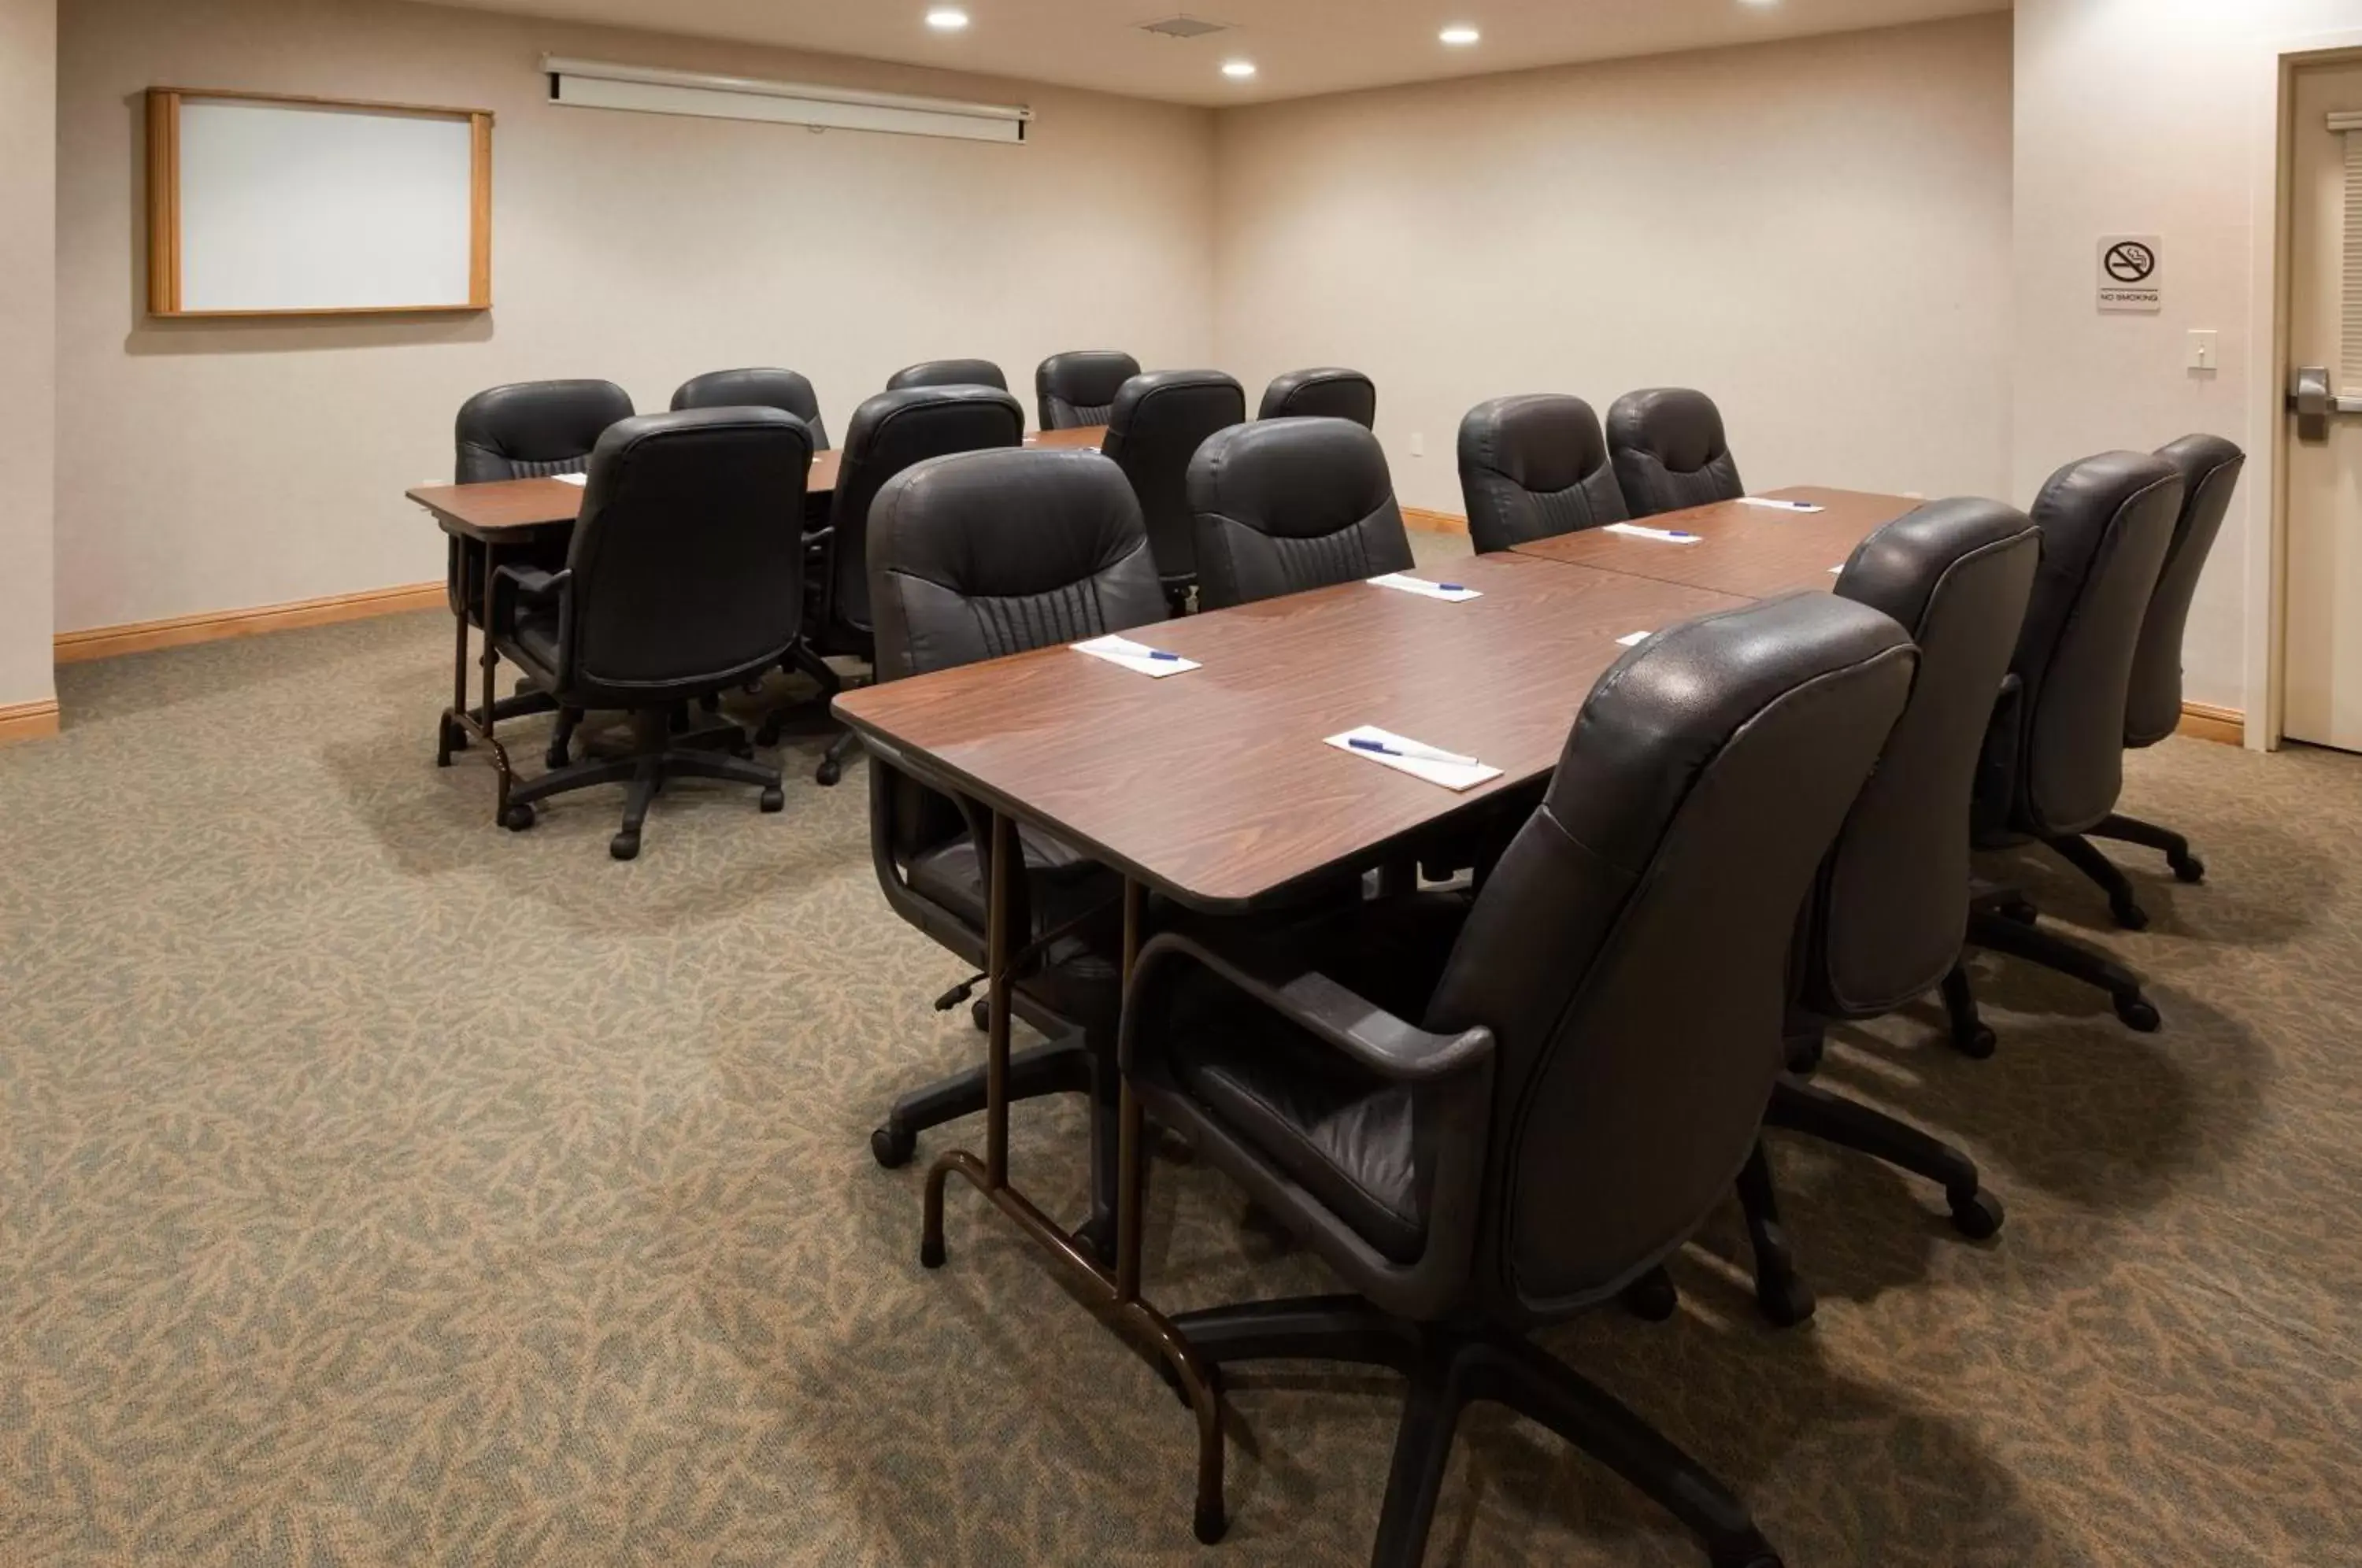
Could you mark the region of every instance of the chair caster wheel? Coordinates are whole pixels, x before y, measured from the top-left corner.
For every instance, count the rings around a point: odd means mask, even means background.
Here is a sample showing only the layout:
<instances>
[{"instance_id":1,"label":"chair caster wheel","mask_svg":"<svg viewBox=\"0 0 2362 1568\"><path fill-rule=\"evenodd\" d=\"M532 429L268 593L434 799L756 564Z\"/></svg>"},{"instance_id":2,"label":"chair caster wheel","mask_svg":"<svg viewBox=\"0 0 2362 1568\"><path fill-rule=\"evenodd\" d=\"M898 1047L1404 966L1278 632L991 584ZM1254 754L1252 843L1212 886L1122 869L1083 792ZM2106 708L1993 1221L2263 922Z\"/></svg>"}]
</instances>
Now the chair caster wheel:
<instances>
[{"instance_id":1,"label":"chair caster wheel","mask_svg":"<svg viewBox=\"0 0 2362 1568\"><path fill-rule=\"evenodd\" d=\"M767 720L756 734L756 745L767 748L778 746L782 732L778 725Z\"/></svg>"},{"instance_id":2,"label":"chair caster wheel","mask_svg":"<svg viewBox=\"0 0 2362 1568\"><path fill-rule=\"evenodd\" d=\"M835 758L823 758L815 770L814 778L818 784L824 787L832 787L840 782L842 776L842 765Z\"/></svg>"},{"instance_id":3,"label":"chair caster wheel","mask_svg":"<svg viewBox=\"0 0 2362 1568\"><path fill-rule=\"evenodd\" d=\"M1195 1510L1193 1527L1196 1538L1201 1544L1213 1545L1220 1542L1226 1532L1227 1522L1220 1506L1215 1505L1210 1507L1200 1506Z\"/></svg>"},{"instance_id":4,"label":"chair caster wheel","mask_svg":"<svg viewBox=\"0 0 2362 1568\"><path fill-rule=\"evenodd\" d=\"M546 751L544 760L546 767L555 770L568 767L570 761L570 750L567 746L553 745Z\"/></svg>"},{"instance_id":5,"label":"chair caster wheel","mask_svg":"<svg viewBox=\"0 0 2362 1568\"><path fill-rule=\"evenodd\" d=\"M635 832L619 832L610 841L610 853L612 857L619 861L629 861L635 858L640 849L640 835Z\"/></svg>"},{"instance_id":6,"label":"chair caster wheel","mask_svg":"<svg viewBox=\"0 0 2362 1568\"><path fill-rule=\"evenodd\" d=\"M1767 1321L1778 1328L1784 1329L1795 1327L1810 1320L1816 1309L1816 1297L1811 1287L1801 1276L1791 1274L1769 1279L1759 1279L1757 1290L1759 1308Z\"/></svg>"},{"instance_id":7,"label":"chair caster wheel","mask_svg":"<svg viewBox=\"0 0 2362 1568\"><path fill-rule=\"evenodd\" d=\"M2161 1017L2156 1007L2139 995L2120 997L2114 999L2114 1010L2121 1021L2136 1032L2146 1033L2158 1032L2161 1024Z\"/></svg>"},{"instance_id":8,"label":"chair caster wheel","mask_svg":"<svg viewBox=\"0 0 2362 1568\"><path fill-rule=\"evenodd\" d=\"M1669 1320L1678 1309L1678 1291L1669 1277L1661 1268L1628 1286L1623 1294L1623 1304L1632 1315L1645 1321L1659 1322Z\"/></svg>"},{"instance_id":9,"label":"chair caster wheel","mask_svg":"<svg viewBox=\"0 0 2362 1568\"><path fill-rule=\"evenodd\" d=\"M530 804L518 803L506 808L502 817L502 824L511 832L523 832L531 828L535 823L535 809Z\"/></svg>"},{"instance_id":10,"label":"chair caster wheel","mask_svg":"<svg viewBox=\"0 0 2362 1568\"><path fill-rule=\"evenodd\" d=\"M2112 904L2112 915L2120 928L2136 932L2146 930L2150 922L2146 911L2136 903Z\"/></svg>"},{"instance_id":11,"label":"chair caster wheel","mask_svg":"<svg viewBox=\"0 0 2362 1568\"><path fill-rule=\"evenodd\" d=\"M2034 925L2039 919L2039 910L2031 900L2022 897L2014 897L1995 906L1995 911L2003 918L2022 925Z\"/></svg>"},{"instance_id":12,"label":"chair caster wheel","mask_svg":"<svg viewBox=\"0 0 2362 1568\"><path fill-rule=\"evenodd\" d=\"M2206 874L2206 867L2199 857L2190 855L2169 857L2169 867L2176 878L2184 884L2197 884L2202 882Z\"/></svg>"},{"instance_id":13,"label":"chair caster wheel","mask_svg":"<svg viewBox=\"0 0 2362 1568\"><path fill-rule=\"evenodd\" d=\"M920 1253L920 1261L922 1267L929 1269L937 1269L943 1266L945 1261L945 1249L942 1241L922 1239Z\"/></svg>"},{"instance_id":14,"label":"chair caster wheel","mask_svg":"<svg viewBox=\"0 0 2362 1568\"><path fill-rule=\"evenodd\" d=\"M1952 1042L1956 1050L1965 1056L1978 1060L1989 1059L1996 1053L1998 1037L1990 1026L1979 1023L1973 1030L1964 1034L1955 1032Z\"/></svg>"},{"instance_id":15,"label":"chair caster wheel","mask_svg":"<svg viewBox=\"0 0 2362 1568\"><path fill-rule=\"evenodd\" d=\"M759 797L759 810L766 813L776 813L785 810L785 791L779 788L766 788Z\"/></svg>"},{"instance_id":16,"label":"chair caster wheel","mask_svg":"<svg viewBox=\"0 0 2362 1568\"><path fill-rule=\"evenodd\" d=\"M1113 1215L1096 1216L1085 1221L1071 1232L1071 1240L1112 1271L1116 1257L1116 1229Z\"/></svg>"},{"instance_id":17,"label":"chair caster wheel","mask_svg":"<svg viewBox=\"0 0 2362 1568\"><path fill-rule=\"evenodd\" d=\"M972 1002L970 1009L970 1016L975 1028L980 1032L988 1032L991 1024L988 999L979 998Z\"/></svg>"},{"instance_id":18,"label":"chair caster wheel","mask_svg":"<svg viewBox=\"0 0 2362 1568\"><path fill-rule=\"evenodd\" d=\"M1975 1242L1991 1239L2001 1228L2006 1214L2002 1202L1992 1193L1981 1189L1963 1196L1950 1198L1951 1219L1956 1230L1966 1238Z\"/></svg>"},{"instance_id":19,"label":"chair caster wheel","mask_svg":"<svg viewBox=\"0 0 2362 1568\"><path fill-rule=\"evenodd\" d=\"M915 1133L896 1129L890 1123L874 1130L870 1136L870 1146L875 1159L882 1168L898 1169L907 1165L915 1154L916 1138Z\"/></svg>"}]
</instances>

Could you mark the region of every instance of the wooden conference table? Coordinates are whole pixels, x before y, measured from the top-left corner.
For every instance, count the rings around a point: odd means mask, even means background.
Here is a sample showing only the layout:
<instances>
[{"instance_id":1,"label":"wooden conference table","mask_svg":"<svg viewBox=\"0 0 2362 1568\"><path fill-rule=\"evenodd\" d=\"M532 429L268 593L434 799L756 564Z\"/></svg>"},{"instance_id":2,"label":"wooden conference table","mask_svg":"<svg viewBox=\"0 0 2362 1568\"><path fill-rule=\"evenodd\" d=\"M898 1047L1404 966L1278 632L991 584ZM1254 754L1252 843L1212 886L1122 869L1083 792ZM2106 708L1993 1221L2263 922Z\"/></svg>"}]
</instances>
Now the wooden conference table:
<instances>
[{"instance_id":1,"label":"wooden conference table","mask_svg":"<svg viewBox=\"0 0 2362 1568\"><path fill-rule=\"evenodd\" d=\"M1575 713L1631 634L1801 589L1824 590L1861 537L1920 503L1909 498L1815 489L1771 492L1823 508L1808 514L1728 502L1650 518L1647 525L1700 535L1694 545L1588 531L1453 563L1448 576L1483 596L1457 604L1356 582L1159 624L1153 640L1204 668L1156 680L1057 646L844 693L833 707L879 759L977 803L990 821L986 1154L952 1150L933 1163L926 1186L922 1262L942 1262L944 1185L954 1173L972 1183L1062 1264L1083 1300L1164 1357L1198 1422L1198 1519L1219 1529L1222 1445L1213 1389L1187 1343L1139 1293L1141 1110L1126 1086L1120 1119L1117 1262L1111 1270L1009 1183L1007 1147L1010 964L1024 935L1006 928L1021 823L1049 831L1123 875L1123 974L1137 957L1149 891L1198 911L1234 914L1271 905L1317 877L1379 864L1410 839L1492 798L1543 779L1558 761ZM1368 723L1501 768L1494 782L1459 794L1322 744L1325 737Z\"/></svg>"},{"instance_id":2,"label":"wooden conference table","mask_svg":"<svg viewBox=\"0 0 2362 1568\"><path fill-rule=\"evenodd\" d=\"M581 485L550 478L413 487L405 497L428 511L451 542L451 581L462 581L458 560L463 539L482 548L481 602L476 607L485 632L479 663L481 672L481 703L470 710L467 700L469 619L465 606L455 606L455 658L452 704L440 716L436 763L442 767L474 736L487 745L497 777L494 821L504 821L514 775L504 745L494 736L497 720L550 709L549 701L536 695L499 701L493 691L498 658L490 635L493 574L503 550L528 543L565 537L577 519L585 491ZM1024 446L1098 449L1105 440L1104 425L1034 433L1024 437ZM841 465L840 449L815 452L807 480L807 496L833 495Z\"/></svg>"}]
</instances>

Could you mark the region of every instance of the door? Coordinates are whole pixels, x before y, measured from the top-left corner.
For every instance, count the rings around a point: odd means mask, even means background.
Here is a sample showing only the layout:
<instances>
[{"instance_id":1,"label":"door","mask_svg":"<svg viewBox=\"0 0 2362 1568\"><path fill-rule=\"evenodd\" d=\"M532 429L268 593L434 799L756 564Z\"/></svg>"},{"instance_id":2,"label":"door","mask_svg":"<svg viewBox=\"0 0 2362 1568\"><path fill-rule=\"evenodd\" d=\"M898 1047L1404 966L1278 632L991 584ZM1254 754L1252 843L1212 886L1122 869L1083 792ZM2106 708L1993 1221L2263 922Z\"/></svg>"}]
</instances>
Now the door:
<instances>
[{"instance_id":1,"label":"door","mask_svg":"<svg viewBox=\"0 0 2362 1568\"><path fill-rule=\"evenodd\" d=\"M2288 382L2292 391L2307 368L2325 372L2330 412L2311 417L2291 409L2288 441L2283 728L2290 739L2362 752L2362 62L2301 70L2294 82ZM2333 129L2333 115L2351 115L2354 130Z\"/></svg>"}]
</instances>

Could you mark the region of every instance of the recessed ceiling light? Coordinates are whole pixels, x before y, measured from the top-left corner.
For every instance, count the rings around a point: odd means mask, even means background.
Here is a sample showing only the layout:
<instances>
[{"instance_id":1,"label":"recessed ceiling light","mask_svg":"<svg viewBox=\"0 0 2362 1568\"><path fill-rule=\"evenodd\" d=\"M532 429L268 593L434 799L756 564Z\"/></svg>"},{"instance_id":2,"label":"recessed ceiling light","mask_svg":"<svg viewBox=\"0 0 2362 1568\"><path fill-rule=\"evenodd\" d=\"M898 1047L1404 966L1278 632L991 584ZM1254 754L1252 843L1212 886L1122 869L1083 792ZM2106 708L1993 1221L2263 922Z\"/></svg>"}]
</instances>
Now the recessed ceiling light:
<instances>
[{"instance_id":1,"label":"recessed ceiling light","mask_svg":"<svg viewBox=\"0 0 2362 1568\"><path fill-rule=\"evenodd\" d=\"M942 6L929 10L925 17L926 26L940 31L956 31L967 28L970 19L966 12L956 7Z\"/></svg>"},{"instance_id":2,"label":"recessed ceiling light","mask_svg":"<svg viewBox=\"0 0 2362 1568\"><path fill-rule=\"evenodd\" d=\"M1480 39L1481 34L1475 27L1468 25L1451 25L1443 28L1439 35L1440 41L1450 47L1464 47L1475 45Z\"/></svg>"},{"instance_id":3,"label":"recessed ceiling light","mask_svg":"<svg viewBox=\"0 0 2362 1568\"><path fill-rule=\"evenodd\" d=\"M1253 62L1244 60L1231 60L1221 65L1221 72L1227 77L1236 80L1244 80L1255 76L1257 68Z\"/></svg>"}]
</instances>

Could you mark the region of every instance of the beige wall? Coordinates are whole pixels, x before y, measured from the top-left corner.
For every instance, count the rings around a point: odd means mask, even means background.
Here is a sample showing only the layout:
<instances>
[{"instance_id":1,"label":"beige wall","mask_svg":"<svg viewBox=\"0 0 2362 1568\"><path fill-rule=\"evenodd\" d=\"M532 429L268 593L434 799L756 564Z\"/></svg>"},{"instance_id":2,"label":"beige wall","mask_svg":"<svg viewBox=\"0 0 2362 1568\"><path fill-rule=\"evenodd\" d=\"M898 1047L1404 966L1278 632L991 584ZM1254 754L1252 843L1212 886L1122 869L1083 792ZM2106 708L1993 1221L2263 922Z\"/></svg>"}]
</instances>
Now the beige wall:
<instances>
[{"instance_id":1,"label":"beige wall","mask_svg":"<svg viewBox=\"0 0 2362 1568\"><path fill-rule=\"evenodd\" d=\"M2016 324L2013 464L2015 487L2026 496L2059 464L2100 448L2151 447L2194 429L2238 439L2252 454L2248 470L2201 584L2185 644L2186 694L2193 701L2258 710L2270 650L2249 573L2269 513L2268 423L2256 416L2265 387L2280 374L2254 324L2269 319L2272 275L2254 263L2259 227L2274 222L2269 193L2257 187L2272 157L2276 116L2265 64L2272 47L2320 29L2362 28L2362 2L2348 0L2017 0L2014 215ZM2103 234L2159 234L2164 247L2164 311L2158 315L2102 315L2095 307L2094 245ZM2184 370L2186 332L2202 327L2220 332L2220 369L2211 375Z\"/></svg>"},{"instance_id":2,"label":"beige wall","mask_svg":"<svg viewBox=\"0 0 2362 1568\"><path fill-rule=\"evenodd\" d=\"M55 249L56 0L0 0L0 707L49 699L52 692L50 653L54 361L56 339Z\"/></svg>"},{"instance_id":3,"label":"beige wall","mask_svg":"<svg viewBox=\"0 0 2362 1568\"><path fill-rule=\"evenodd\" d=\"M743 364L786 363L815 380L832 430L900 363L955 353L997 358L1031 403L1032 366L1061 348L1122 345L1152 363L1199 363L1209 354L1212 143L1208 112L844 61L371 0L73 0L61 38L57 624L68 630L331 594L440 577L439 538L401 491L449 477L452 414L470 392L508 380L605 375L656 409L690 373ZM151 323L141 313L139 93L159 83L471 105L496 110L495 309L490 315L399 325ZM535 63L543 50L654 64L1033 104L1034 142L1021 148L552 107Z\"/></svg>"},{"instance_id":4,"label":"beige wall","mask_svg":"<svg viewBox=\"0 0 2362 1568\"><path fill-rule=\"evenodd\" d=\"M1804 480L1901 491L2003 493L2007 481L2011 67L2009 17L2003 14L1918 27L1390 90L1225 113L1220 120L1217 347L1222 363L1252 384L1290 366L1341 362L1369 370L1380 384L1380 429L1406 503L1460 511L1453 441L1461 415L1478 400L1514 392L1572 391L1599 408L1635 386L1673 383L1708 388L1722 406L1745 478L1759 489Z\"/></svg>"}]
</instances>

